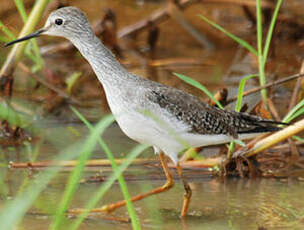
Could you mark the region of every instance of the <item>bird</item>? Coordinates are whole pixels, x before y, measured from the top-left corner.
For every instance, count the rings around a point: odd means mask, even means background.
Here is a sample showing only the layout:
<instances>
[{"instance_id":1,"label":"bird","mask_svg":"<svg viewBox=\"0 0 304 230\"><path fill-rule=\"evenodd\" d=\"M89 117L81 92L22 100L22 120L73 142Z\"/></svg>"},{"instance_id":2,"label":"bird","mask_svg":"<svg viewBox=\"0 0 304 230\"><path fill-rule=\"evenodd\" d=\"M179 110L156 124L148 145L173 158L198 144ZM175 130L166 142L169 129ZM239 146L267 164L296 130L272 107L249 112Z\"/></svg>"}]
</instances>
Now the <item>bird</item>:
<instances>
[{"instance_id":1,"label":"bird","mask_svg":"<svg viewBox=\"0 0 304 230\"><path fill-rule=\"evenodd\" d=\"M76 7L70 6L51 12L42 28L26 36L5 44L7 46L43 35L57 36L66 38L74 45L88 62L94 71L98 79L103 86L110 109L122 131L130 138L140 143L147 144L153 147L154 152L158 155L167 180L165 184L148 192L132 197L131 201L137 201L154 194L166 191L173 187L174 181L169 169L165 155L172 159L185 190L180 217L186 217L189 207L192 191L182 172L178 159L178 153L190 147L199 147L227 143L237 139L242 140L254 137L263 133L272 132L282 129L279 125L283 123L244 113L220 109L205 103L197 97L184 91L141 77L127 71L117 60L111 51L103 45L94 33L85 13ZM97 212L101 211L110 212L125 205L126 201L119 201L112 204L108 204L90 211Z\"/></svg>"}]
</instances>

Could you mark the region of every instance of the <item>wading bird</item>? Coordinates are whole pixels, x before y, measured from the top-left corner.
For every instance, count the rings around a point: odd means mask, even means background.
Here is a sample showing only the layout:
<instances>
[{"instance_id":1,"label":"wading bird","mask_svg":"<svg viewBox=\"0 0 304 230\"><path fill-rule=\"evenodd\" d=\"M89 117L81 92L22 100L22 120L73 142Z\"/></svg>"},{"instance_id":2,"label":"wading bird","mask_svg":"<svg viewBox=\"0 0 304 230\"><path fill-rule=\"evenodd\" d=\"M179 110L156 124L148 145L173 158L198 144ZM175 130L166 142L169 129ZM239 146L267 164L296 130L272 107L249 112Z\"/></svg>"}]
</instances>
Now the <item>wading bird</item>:
<instances>
[{"instance_id":1,"label":"wading bird","mask_svg":"<svg viewBox=\"0 0 304 230\"><path fill-rule=\"evenodd\" d=\"M85 14L76 7L65 7L52 12L45 23L44 27L29 35L6 44L8 46L41 35L48 35L64 37L72 42L91 66L104 88L109 106L123 132L130 138L140 143L144 143L153 146L155 152L159 157L167 179L164 185L149 192L132 197L132 202L170 189L174 183L164 156L167 155L175 164L180 178L184 185L185 190L183 207L181 213L182 218L186 215L192 193L190 187L184 178L176 155L187 147L196 147L226 143L236 139L244 139L251 138L265 132L275 131L280 129L277 125L282 123L242 113L223 110L206 104L196 97L183 91L134 75L121 66L114 56L101 42L95 35ZM116 203L93 209L97 211L112 211L117 208L125 205L125 200Z\"/></svg>"}]
</instances>

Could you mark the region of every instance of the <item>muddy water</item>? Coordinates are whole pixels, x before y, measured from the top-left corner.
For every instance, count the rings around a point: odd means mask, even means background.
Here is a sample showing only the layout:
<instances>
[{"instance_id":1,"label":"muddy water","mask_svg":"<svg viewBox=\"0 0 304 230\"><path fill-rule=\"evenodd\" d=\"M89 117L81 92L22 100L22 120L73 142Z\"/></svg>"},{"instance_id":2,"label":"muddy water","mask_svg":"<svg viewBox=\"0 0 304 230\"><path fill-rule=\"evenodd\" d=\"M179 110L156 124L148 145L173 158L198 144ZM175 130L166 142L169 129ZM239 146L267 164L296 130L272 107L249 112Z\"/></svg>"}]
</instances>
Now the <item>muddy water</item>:
<instances>
[{"instance_id":1,"label":"muddy water","mask_svg":"<svg viewBox=\"0 0 304 230\"><path fill-rule=\"evenodd\" d=\"M193 179L189 179L191 187L193 191L193 196L188 216L184 222L180 221L179 214L182 203L183 186L178 181L173 189L163 194L158 195L136 203L135 207L141 222L143 229L240 229L256 229L263 226L269 229L303 229L303 221L302 223L304 201L300 198L304 191L304 182L293 180L285 181L266 179L249 180L229 179L223 182L202 175L200 178ZM61 173L58 179L50 183L40 196L38 204L31 212L37 212L37 210L52 210L60 199L64 186L64 182L68 174L66 173ZM136 194L140 192L146 191L150 188L160 186L164 183L163 179L147 180L148 176L144 173L154 173L154 175L159 175L156 171L147 170L144 172L132 172L134 180L128 180L128 187L131 194ZM131 229L130 224L119 221L107 220L107 217L91 216L81 225L81 229L89 230L92 229ZM80 186L72 203L72 207L81 207L85 205L88 199L88 194L94 194L100 185L99 183L87 183ZM28 214L22 223L20 229L44 229L47 224L51 222L51 217L43 215L32 214ZM113 202L122 198L119 185L115 184L106 195L100 205L105 202ZM127 212L125 208L122 208L109 217L119 219L127 217ZM10 175L11 181L16 177L20 178L21 174L15 171ZM9 187L13 195L18 183L15 186L10 183ZM130 179L130 172L126 171L125 176ZM67 221L67 225L73 223L72 219ZM86 173L86 177L93 174ZM139 178L133 175L140 175Z\"/></svg>"},{"instance_id":2,"label":"muddy water","mask_svg":"<svg viewBox=\"0 0 304 230\"><path fill-rule=\"evenodd\" d=\"M169 192L146 199L135 204L143 229L257 229L262 226L271 229L303 229L304 202L301 198L304 191L304 183L296 180L283 180L261 179L252 180L240 179L230 179L223 181L207 176L204 170L186 172L193 191L193 198L188 216L184 222L180 221L179 214L182 202L183 186L178 182ZM149 69L140 65L142 59L127 50L123 54L130 63L137 63L128 70L141 75L189 91L197 95L202 95L200 91L194 89L177 79L170 73L175 72L187 74L204 84L213 92L225 86L229 88L229 95L233 95L242 76L257 72L256 60L233 42L201 21L197 16L201 13L217 21L223 26L252 42L255 38L249 23L244 17L241 8L233 5L196 5L186 10L185 16L197 28L204 32L216 45L216 50L207 51L175 21L171 19L160 25L160 38L155 55L157 59L175 58L192 59L203 63L199 65L177 65L164 68ZM32 97L30 91L25 90L23 84L24 73L18 70L16 83L18 88L13 99L34 112L33 127L39 137L26 147L4 149L5 155L2 161L28 161L32 152L39 151L37 160L48 160L70 145L83 142L88 134L87 130L66 106L56 113L41 115L42 104L38 96ZM106 0L102 1L88 0L86 1L73 1L71 4L79 7L86 11L91 22L99 19L102 9L112 7L117 14L118 27L122 28L143 18L155 11L166 6L166 1L114 1ZM269 61L269 71L281 77L298 71L303 54L303 45L299 42L292 42L280 38L275 41L275 54ZM131 195L164 184L164 179L161 169L157 165L153 164L148 167L131 167L125 174ZM42 193L34 210L50 210L59 202L69 173L63 171ZM122 134L118 126L114 124L107 129L104 139L117 157L123 157L137 144ZM45 60L51 68L66 75L76 70L80 64L82 71L89 69L82 59L75 54L75 58L47 56ZM92 216L82 224L81 229L132 229L130 224ZM85 205L90 194L94 194L100 185L99 183L85 183L80 185L76 196L72 202L71 207L81 207ZM9 197L14 197L23 179L31 173L21 170L8 170L6 178ZM49 216L28 214L20 225L20 229L43 229L52 221ZM274 101L279 101L281 116L288 105L292 83L275 88ZM100 99L94 99L99 103L96 107L88 109L78 108L93 122L108 112L106 107L100 105ZM114 185L99 204L117 201L122 198L118 183ZM98 168L86 173L85 178L99 173L106 177L109 173L108 168ZM7 17L5 22L18 28L17 14ZM285 7L287 11L296 10L302 2L298 0ZM144 47L146 34L141 33L137 42L138 47ZM91 158L105 158L105 154L97 148ZM127 217L126 209L122 208L113 214L118 217ZM247 99L250 104L254 104L258 99L258 94ZM57 40L48 38L38 41L43 45ZM151 148L141 156L154 158ZM89 74L89 82L96 82L93 74ZM249 87L254 87L258 83L254 80L249 82ZM100 88L91 86L90 90L100 92ZM0 199L0 208L4 202ZM0 53L7 52L1 48ZM74 221L68 220L67 225ZM25 93L20 96L20 91ZM97 98L102 97L101 93Z\"/></svg>"}]
</instances>

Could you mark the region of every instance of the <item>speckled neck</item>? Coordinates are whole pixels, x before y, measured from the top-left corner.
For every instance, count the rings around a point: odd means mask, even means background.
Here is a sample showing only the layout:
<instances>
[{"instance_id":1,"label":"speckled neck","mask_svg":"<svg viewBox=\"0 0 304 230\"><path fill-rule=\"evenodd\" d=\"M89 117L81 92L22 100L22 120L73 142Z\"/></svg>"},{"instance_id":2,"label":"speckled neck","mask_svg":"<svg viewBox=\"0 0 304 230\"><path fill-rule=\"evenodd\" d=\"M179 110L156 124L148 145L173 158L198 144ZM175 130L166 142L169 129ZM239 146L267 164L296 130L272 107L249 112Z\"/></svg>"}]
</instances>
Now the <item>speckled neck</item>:
<instances>
[{"instance_id":1,"label":"speckled neck","mask_svg":"<svg viewBox=\"0 0 304 230\"><path fill-rule=\"evenodd\" d=\"M117 61L113 53L101 43L101 41L94 35L90 36L86 36L85 38L80 38L70 39L73 44L77 47L80 52L89 63L93 69L99 80L105 88L112 88L116 86L121 86L125 81L129 81L132 79L132 75Z\"/></svg>"}]
</instances>

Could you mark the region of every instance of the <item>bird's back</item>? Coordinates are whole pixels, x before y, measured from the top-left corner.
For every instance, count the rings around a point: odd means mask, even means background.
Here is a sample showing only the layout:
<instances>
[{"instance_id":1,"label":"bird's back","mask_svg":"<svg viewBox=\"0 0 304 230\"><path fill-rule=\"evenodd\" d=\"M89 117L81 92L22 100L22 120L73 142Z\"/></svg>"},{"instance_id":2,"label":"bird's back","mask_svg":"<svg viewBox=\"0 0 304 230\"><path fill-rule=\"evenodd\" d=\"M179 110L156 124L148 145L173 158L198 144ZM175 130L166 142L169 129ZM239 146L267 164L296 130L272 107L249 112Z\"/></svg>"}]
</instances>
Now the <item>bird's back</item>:
<instances>
[{"instance_id":1,"label":"bird's back","mask_svg":"<svg viewBox=\"0 0 304 230\"><path fill-rule=\"evenodd\" d=\"M189 132L196 134L208 134L212 135L217 134L223 134L232 136L237 138L238 134L253 133L261 133L265 132L276 131L280 129L277 125L282 123L247 114L248 113L240 113L232 111L223 110L205 103L195 96L183 91L157 83L157 84L149 83L154 86L147 90L146 97L149 99L150 103L155 103L161 108L167 111L178 120L189 126Z\"/></svg>"}]
</instances>

